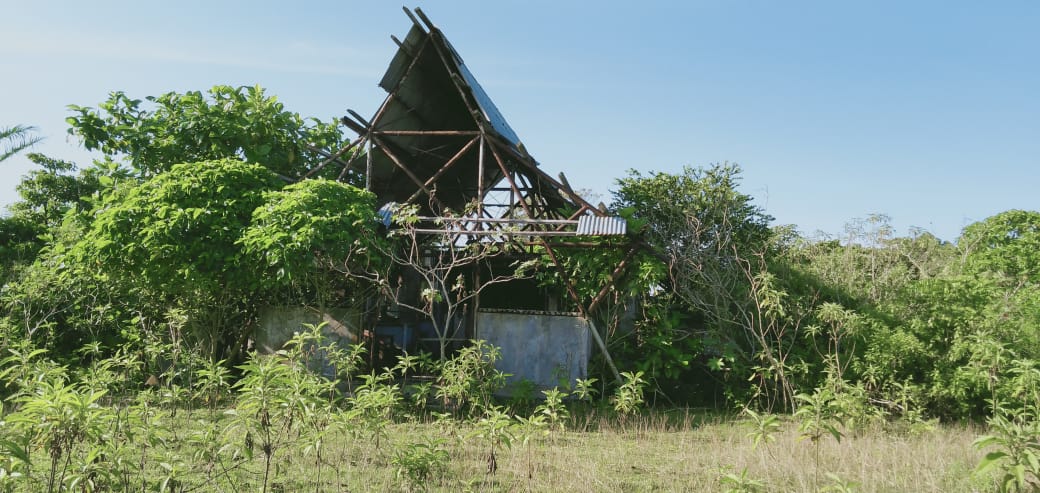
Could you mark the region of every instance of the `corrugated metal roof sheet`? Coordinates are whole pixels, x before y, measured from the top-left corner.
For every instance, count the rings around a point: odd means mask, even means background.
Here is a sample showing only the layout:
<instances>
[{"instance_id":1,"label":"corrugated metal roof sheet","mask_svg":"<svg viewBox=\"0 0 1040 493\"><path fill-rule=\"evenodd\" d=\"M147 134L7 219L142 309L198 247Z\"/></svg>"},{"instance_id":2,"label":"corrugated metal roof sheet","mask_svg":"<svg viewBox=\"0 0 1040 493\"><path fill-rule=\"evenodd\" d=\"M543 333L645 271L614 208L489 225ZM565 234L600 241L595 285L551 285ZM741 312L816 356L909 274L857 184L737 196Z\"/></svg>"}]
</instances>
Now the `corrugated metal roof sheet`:
<instances>
[{"instance_id":1,"label":"corrugated metal roof sheet","mask_svg":"<svg viewBox=\"0 0 1040 493\"><path fill-rule=\"evenodd\" d=\"M485 118L499 135L519 149L520 140L516 133L509 125L504 117L488 95L476 79L456 53L456 59L459 72L471 91ZM445 43L450 47L450 43L445 39Z\"/></svg>"},{"instance_id":2,"label":"corrugated metal roof sheet","mask_svg":"<svg viewBox=\"0 0 1040 493\"><path fill-rule=\"evenodd\" d=\"M422 53L423 46L428 40L439 44L446 50L449 60L444 60L455 66L449 66L447 76L457 72L463 83L461 89L470 93L486 121L502 138L515 146L519 146L520 139L466 65L452 44L438 31L436 36L414 25L406 36L379 85L388 92L393 92L402 82L415 57ZM405 88L405 97L410 99L411 93L418 91L442 90L443 94L424 94L425 97L454 97L455 90L447 84L439 86L422 85L416 88ZM439 115L423 115L427 121L436 121ZM430 47L430 55L434 56L435 47ZM420 107L417 101L412 107Z\"/></svg>"},{"instance_id":3,"label":"corrugated metal roof sheet","mask_svg":"<svg viewBox=\"0 0 1040 493\"><path fill-rule=\"evenodd\" d=\"M545 217L564 217L561 211L582 207L593 215L603 214L538 168L538 164L523 147L518 136L443 33L419 9L414 10L426 28L405 8L414 23L403 40L394 39L399 47L379 84L389 95L368 122L356 115L351 128L367 139L367 186L381 202L415 203L425 215L442 215L446 210L463 211L473 203L490 198L488 192L495 187L517 186L511 181L521 179L521 195L538 196L537 202ZM493 215L516 205L517 196L495 201ZM509 172L523 178L508 177Z\"/></svg>"},{"instance_id":4,"label":"corrugated metal roof sheet","mask_svg":"<svg viewBox=\"0 0 1040 493\"><path fill-rule=\"evenodd\" d=\"M627 224L624 218L618 217L581 216L578 220L577 230L576 235L592 235L599 236L622 235L626 234L627 228Z\"/></svg>"}]
</instances>

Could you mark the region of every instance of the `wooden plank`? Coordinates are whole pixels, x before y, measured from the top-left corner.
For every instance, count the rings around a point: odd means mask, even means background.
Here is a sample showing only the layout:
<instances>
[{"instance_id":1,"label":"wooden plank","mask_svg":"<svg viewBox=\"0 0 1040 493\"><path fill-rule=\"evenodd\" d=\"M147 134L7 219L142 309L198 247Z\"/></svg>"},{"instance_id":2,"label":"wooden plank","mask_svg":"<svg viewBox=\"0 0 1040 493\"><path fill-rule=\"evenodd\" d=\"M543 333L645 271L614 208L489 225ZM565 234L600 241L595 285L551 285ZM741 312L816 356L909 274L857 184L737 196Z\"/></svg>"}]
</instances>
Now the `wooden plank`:
<instances>
[{"instance_id":1,"label":"wooden plank","mask_svg":"<svg viewBox=\"0 0 1040 493\"><path fill-rule=\"evenodd\" d=\"M347 116L343 116L339 121L348 127L360 136L364 136L368 133L369 129L362 125L354 121Z\"/></svg>"},{"instance_id":2,"label":"wooden plank","mask_svg":"<svg viewBox=\"0 0 1040 493\"><path fill-rule=\"evenodd\" d=\"M432 176L424 183L423 190L417 191L410 196L405 203L412 203L428 187L434 183L451 167L460 160L463 155L479 140L479 136L472 139L451 158Z\"/></svg>"},{"instance_id":3,"label":"wooden plank","mask_svg":"<svg viewBox=\"0 0 1040 493\"><path fill-rule=\"evenodd\" d=\"M416 7L415 12L419 17L425 23L427 27L431 32L437 29L434 25L420 8Z\"/></svg>"},{"instance_id":4,"label":"wooden plank","mask_svg":"<svg viewBox=\"0 0 1040 493\"><path fill-rule=\"evenodd\" d=\"M393 136L475 136L480 134L480 131L448 130L380 130L372 132L378 135Z\"/></svg>"},{"instance_id":5,"label":"wooden plank","mask_svg":"<svg viewBox=\"0 0 1040 493\"><path fill-rule=\"evenodd\" d=\"M439 201L416 175L405 165L398 158L377 136L373 135L371 138L375 143L379 145L383 153L387 155L395 165L405 173L422 191L426 193L431 200L437 203L440 207L445 208L444 204Z\"/></svg>"},{"instance_id":6,"label":"wooden plank","mask_svg":"<svg viewBox=\"0 0 1040 493\"><path fill-rule=\"evenodd\" d=\"M484 189L485 175L484 171L485 163L485 149L484 134L482 131L478 137L479 141L478 158L477 189L477 210L478 216L484 216L484 201L486 193Z\"/></svg>"},{"instance_id":7,"label":"wooden plank","mask_svg":"<svg viewBox=\"0 0 1040 493\"><path fill-rule=\"evenodd\" d=\"M457 222L499 223L541 224L554 225L560 224L565 225L578 225L578 220L552 219L535 219L513 218L487 218L463 216L455 217L442 217L420 216L417 220L424 221Z\"/></svg>"},{"instance_id":8,"label":"wooden plank","mask_svg":"<svg viewBox=\"0 0 1040 493\"><path fill-rule=\"evenodd\" d=\"M363 124L367 128L371 129L371 124L352 109L347 109L347 112L357 121Z\"/></svg>"},{"instance_id":9,"label":"wooden plank","mask_svg":"<svg viewBox=\"0 0 1040 493\"><path fill-rule=\"evenodd\" d=\"M505 179L509 182L512 192L517 195L520 199L519 201L527 216L529 217L533 217L516 184L497 151L495 145L491 145L492 154L501 171L503 172Z\"/></svg>"},{"instance_id":10,"label":"wooden plank","mask_svg":"<svg viewBox=\"0 0 1040 493\"><path fill-rule=\"evenodd\" d=\"M339 157L341 156L360 143L363 139L363 137L359 137L345 146L334 154L330 156L325 160L302 176L301 179L306 179L318 172L328 164L334 161L341 162L345 167L350 165L348 162L339 161Z\"/></svg>"},{"instance_id":11,"label":"wooden plank","mask_svg":"<svg viewBox=\"0 0 1040 493\"><path fill-rule=\"evenodd\" d=\"M542 236L551 237L576 236L575 232L561 231L518 230L464 230L456 234L462 235L485 236ZM446 229L415 228L410 230L422 234L455 234L458 230Z\"/></svg>"},{"instance_id":12,"label":"wooden plank","mask_svg":"<svg viewBox=\"0 0 1040 493\"><path fill-rule=\"evenodd\" d=\"M539 169L537 165L531 160L520 157L519 162L537 176L540 180L544 181L556 189L559 195L559 190L565 188L562 184ZM597 215L605 215L605 214L579 196L575 195L572 199L565 199L561 193L561 197L567 201L579 206L585 206L589 210L593 211ZM493 149L496 147L501 147L516 154L512 147L499 141L494 143Z\"/></svg>"},{"instance_id":13,"label":"wooden plank","mask_svg":"<svg viewBox=\"0 0 1040 493\"><path fill-rule=\"evenodd\" d=\"M559 261L551 245L546 241L544 237L539 238L558 273L564 281L567 291L571 298L576 304L582 317L586 322L591 333L605 360L610 368L617 383L622 384L622 379L605 344L605 343L593 324L592 321L583 305L570 277Z\"/></svg>"},{"instance_id":14,"label":"wooden plank","mask_svg":"<svg viewBox=\"0 0 1040 493\"><path fill-rule=\"evenodd\" d=\"M638 249L637 245L632 244L625 256L610 275L607 282L592 300L589 306L589 313L594 312L596 307L599 305L609 292L610 287L615 284L627 267L628 262L633 258Z\"/></svg>"},{"instance_id":15,"label":"wooden plank","mask_svg":"<svg viewBox=\"0 0 1040 493\"><path fill-rule=\"evenodd\" d=\"M412 12L407 7L401 6L405 13L413 23L416 26L425 33L426 32L418 20Z\"/></svg>"}]
</instances>

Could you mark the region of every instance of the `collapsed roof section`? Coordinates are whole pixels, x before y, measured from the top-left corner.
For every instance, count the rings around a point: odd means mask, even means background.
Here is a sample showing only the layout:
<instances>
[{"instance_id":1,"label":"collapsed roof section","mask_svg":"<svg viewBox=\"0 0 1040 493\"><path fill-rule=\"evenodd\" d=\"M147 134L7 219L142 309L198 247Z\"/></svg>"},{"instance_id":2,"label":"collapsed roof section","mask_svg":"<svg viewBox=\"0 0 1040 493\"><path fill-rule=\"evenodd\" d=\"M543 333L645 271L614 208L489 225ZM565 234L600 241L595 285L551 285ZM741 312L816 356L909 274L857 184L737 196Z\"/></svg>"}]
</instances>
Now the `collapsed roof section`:
<instances>
[{"instance_id":1,"label":"collapsed roof section","mask_svg":"<svg viewBox=\"0 0 1040 493\"><path fill-rule=\"evenodd\" d=\"M583 318L595 312L627 270L641 243L628 235L625 219L613 217L576 194L562 173L557 180L540 169L517 135L440 30L419 10L403 9L413 24L403 41L392 37L399 48L379 85L389 94L370 121L350 109L341 122L359 134L357 139L335 153L304 177L313 175L333 161L343 166L338 178L364 176L366 188L376 194L383 219L389 221L396 204L418 207L419 219L410 230L443 245L464 245L474 241L511 242L531 253L548 255ZM582 300L570 275L558 258L557 248L586 247L620 247L626 252L594 297ZM599 331L590 326L590 332L620 384L620 377ZM587 240L589 236L605 237L596 241Z\"/></svg>"},{"instance_id":2,"label":"collapsed roof section","mask_svg":"<svg viewBox=\"0 0 1040 493\"><path fill-rule=\"evenodd\" d=\"M543 172L442 32L417 8L414 13L404 10L414 23L403 41L393 37L399 48L379 85L389 94L370 121L352 111L342 122L360 135L350 147L362 147L365 152L356 152L346 161L341 177L350 171L365 171L367 189L375 193L380 203L417 204L420 216L458 218L452 223L475 235L506 231L531 236L543 231L547 236L582 235L625 235L624 221L607 219L607 214L573 192L562 173L557 180Z\"/></svg>"}]
</instances>

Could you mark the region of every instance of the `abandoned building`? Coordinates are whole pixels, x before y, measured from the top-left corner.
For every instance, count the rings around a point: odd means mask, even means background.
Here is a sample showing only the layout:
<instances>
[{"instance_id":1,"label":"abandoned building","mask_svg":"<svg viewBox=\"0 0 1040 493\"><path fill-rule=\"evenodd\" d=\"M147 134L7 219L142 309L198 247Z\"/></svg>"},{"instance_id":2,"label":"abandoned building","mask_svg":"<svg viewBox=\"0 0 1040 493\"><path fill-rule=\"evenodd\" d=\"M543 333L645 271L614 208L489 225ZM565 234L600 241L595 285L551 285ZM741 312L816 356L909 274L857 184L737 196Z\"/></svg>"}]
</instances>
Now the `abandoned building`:
<instances>
[{"instance_id":1,"label":"abandoned building","mask_svg":"<svg viewBox=\"0 0 1040 493\"><path fill-rule=\"evenodd\" d=\"M399 303L391 303L375 321L358 320L346 310L321 315L342 333L365 329L384 341L406 350L442 351L479 338L503 349L499 369L548 388L565 379L586 378L589 359L595 351L604 356L616 377L616 371L594 316L638 247L626 230L626 220L608 215L602 206L591 205L572 189L561 172L557 179L544 172L441 31L419 10L404 9L413 24L403 40L392 37L398 49L379 84L388 94L375 114L368 119L350 110L342 122L359 136L325 162L329 166L341 166L340 180L352 173L364 177L365 187L375 194L389 225L391 213L408 206L417 216L406 228L416 243L415 255L394 259L402 264ZM619 260L608 280L590 294L581 295L560 257L576 250L611 248ZM548 288L535 278L510 275L518 260L541 259L544 269L555 269L556 286ZM277 340L299 323L301 313L267 314L264 330L270 339ZM459 297L424 305L421 299L423 288L455 281L464 278L467 294L439 285L446 297ZM470 256L474 243L485 248ZM375 327L356 327L368 323Z\"/></svg>"}]
</instances>

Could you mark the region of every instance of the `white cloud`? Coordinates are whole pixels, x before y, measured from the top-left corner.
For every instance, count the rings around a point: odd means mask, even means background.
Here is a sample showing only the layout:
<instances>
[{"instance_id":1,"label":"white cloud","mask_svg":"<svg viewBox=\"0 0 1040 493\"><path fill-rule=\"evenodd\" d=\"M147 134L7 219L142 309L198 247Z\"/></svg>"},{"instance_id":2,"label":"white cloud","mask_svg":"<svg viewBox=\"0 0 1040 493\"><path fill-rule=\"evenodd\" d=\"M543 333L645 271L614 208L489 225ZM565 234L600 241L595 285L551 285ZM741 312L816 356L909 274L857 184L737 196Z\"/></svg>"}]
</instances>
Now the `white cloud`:
<instances>
[{"instance_id":1,"label":"white cloud","mask_svg":"<svg viewBox=\"0 0 1040 493\"><path fill-rule=\"evenodd\" d=\"M27 33L14 30L0 31L0 54L7 56L22 56L31 58L60 57L83 58L127 62L162 62L260 70L287 73L342 76L375 79L381 76L385 60L379 60L364 51L339 45L302 40L291 41L283 45L276 44L237 46L222 40L218 42L201 38L170 40L129 37L116 38L105 34L59 31Z\"/></svg>"}]
</instances>

